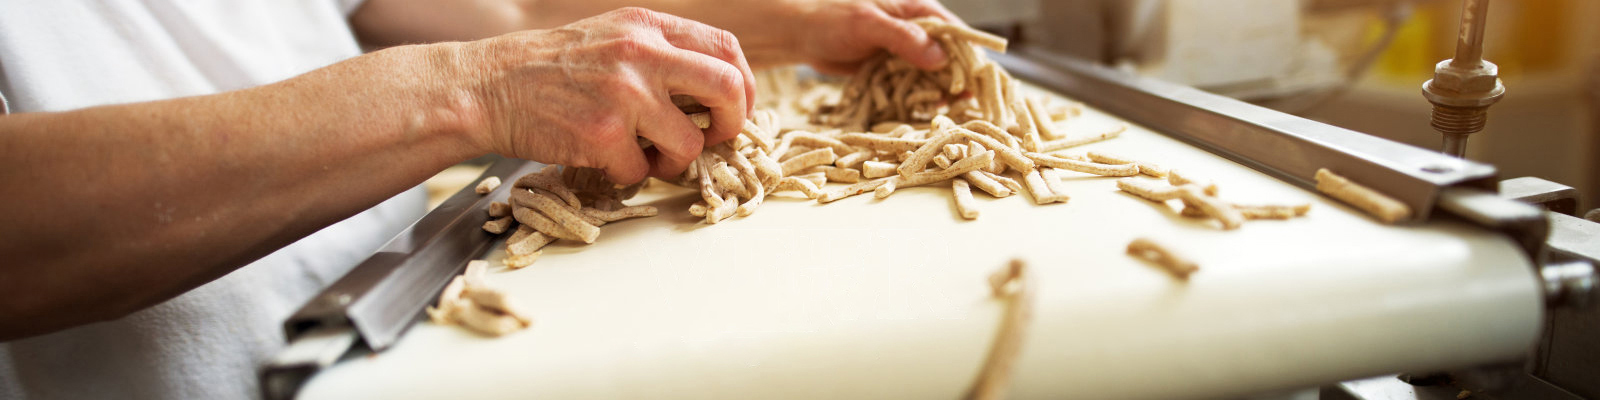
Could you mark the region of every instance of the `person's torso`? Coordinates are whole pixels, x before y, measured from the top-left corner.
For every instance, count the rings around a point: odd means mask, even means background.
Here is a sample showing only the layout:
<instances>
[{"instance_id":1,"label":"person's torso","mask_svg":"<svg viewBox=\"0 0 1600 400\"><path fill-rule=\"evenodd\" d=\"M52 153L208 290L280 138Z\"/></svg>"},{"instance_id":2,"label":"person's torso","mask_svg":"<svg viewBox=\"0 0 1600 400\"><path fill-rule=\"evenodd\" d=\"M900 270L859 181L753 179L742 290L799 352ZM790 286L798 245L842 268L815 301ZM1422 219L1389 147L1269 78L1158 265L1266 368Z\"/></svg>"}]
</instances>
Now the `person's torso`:
<instances>
[{"instance_id":1,"label":"person's torso","mask_svg":"<svg viewBox=\"0 0 1600 400\"><path fill-rule=\"evenodd\" d=\"M102 105L216 93L278 81L361 53L345 19L361 0L0 0L0 94L8 100L12 112L57 111ZM247 398L257 396L255 371L260 362L283 345L281 322L304 302L421 215L424 202L421 190L411 190L360 214L329 227L219 279L166 302L113 321L91 324L37 337L0 344L0 398L132 398L193 399Z\"/></svg>"}]
</instances>

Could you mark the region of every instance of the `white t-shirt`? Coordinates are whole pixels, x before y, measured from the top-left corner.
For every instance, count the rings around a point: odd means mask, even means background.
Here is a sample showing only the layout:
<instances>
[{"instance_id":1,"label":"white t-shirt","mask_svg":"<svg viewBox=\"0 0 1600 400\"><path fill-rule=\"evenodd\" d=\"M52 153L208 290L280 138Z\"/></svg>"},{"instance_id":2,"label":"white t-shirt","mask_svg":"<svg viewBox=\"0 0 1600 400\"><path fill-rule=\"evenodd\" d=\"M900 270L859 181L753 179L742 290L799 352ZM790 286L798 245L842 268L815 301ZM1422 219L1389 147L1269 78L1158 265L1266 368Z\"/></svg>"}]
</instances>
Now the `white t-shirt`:
<instances>
[{"instance_id":1,"label":"white t-shirt","mask_svg":"<svg viewBox=\"0 0 1600 400\"><path fill-rule=\"evenodd\" d=\"M278 81L361 53L346 20L361 0L0 0L0 90L14 112L67 110L91 106L216 93ZM118 320L81 326L56 333L0 344L0 399L231 399L259 397L256 374L260 364L284 345L281 322L307 300L423 214L424 200L421 191L414 189L314 234L234 272L173 299Z\"/></svg>"}]
</instances>

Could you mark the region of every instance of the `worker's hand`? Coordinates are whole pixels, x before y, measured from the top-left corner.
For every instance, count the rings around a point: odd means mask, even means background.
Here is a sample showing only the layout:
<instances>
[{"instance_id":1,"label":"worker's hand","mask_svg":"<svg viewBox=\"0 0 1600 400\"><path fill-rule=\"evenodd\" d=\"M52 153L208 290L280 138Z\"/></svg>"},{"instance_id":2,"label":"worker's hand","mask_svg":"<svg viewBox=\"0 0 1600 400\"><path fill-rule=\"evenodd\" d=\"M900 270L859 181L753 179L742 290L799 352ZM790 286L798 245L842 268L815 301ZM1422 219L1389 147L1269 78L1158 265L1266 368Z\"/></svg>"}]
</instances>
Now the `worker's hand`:
<instances>
[{"instance_id":1,"label":"worker's hand","mask_svg":"<svg viewBox=\"0 0 1600 400\"><path fill-rule=\"evenodd\" d=\"M865 60L881 50L885 50L923 69L941 68L947 61L947 54L923 29L908 20L915 18L931 16L959 23L960 19L934 0L822 0L810 2L800 2L794 11L802 25L796 30L796 49L806 62L821 71L832 73L851 73Z\"/></svg>"},{"instance_id":2,"label":"worker's hand","mask_svg":"<svg viewBox=\"0 0 1600 400\"><path fill-rule=\"evenodd\" d=\"M666 178L683 171L705 146L736 137L751 107L754 94L754 79L736 38L728 32L690 20L638 8L624 8L554 29L519 32L465 44L460 54L470 76L471 92L481 106L480 137L493 153L561 165L601 168L613 182L626 184L639 181L648 174ZM670 102L670 94L689 95L712 110L713 124L704 133ZM652 149L642 150L637 139L643 137L654 143Z\"/></svg>"}]
</instances>

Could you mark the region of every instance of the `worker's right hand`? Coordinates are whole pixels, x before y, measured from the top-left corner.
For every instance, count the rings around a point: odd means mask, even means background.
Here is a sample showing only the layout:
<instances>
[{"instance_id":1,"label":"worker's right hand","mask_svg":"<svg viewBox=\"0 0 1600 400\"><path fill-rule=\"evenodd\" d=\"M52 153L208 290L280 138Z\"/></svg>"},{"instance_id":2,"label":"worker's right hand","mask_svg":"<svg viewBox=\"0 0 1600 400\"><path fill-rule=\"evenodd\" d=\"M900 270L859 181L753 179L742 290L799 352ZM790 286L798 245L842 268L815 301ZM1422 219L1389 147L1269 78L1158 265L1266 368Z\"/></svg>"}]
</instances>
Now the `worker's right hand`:
<instances>
[{"instance_id":1,"label":"worker's right hand","mask_svg":"<svg viewBox=\"0 0 1600 400\"><path fill-rule=\"evenodd\" d=\"M554 29L519 32L464 44L459 54L467 72L470 97L475 100L475 133L489 151L512 157L562 165L599 168L615 183L630 184L647 176L670 177L686 169L705 146L736 137L753 103L755 80L736 39L731 33L697 22L639 8L624 8ZM691 96L712 110L711 127L703 132L669 100L674 93ZM639 136L655 143L651 149L641 150Z\"/></svg>"}]
</instances>

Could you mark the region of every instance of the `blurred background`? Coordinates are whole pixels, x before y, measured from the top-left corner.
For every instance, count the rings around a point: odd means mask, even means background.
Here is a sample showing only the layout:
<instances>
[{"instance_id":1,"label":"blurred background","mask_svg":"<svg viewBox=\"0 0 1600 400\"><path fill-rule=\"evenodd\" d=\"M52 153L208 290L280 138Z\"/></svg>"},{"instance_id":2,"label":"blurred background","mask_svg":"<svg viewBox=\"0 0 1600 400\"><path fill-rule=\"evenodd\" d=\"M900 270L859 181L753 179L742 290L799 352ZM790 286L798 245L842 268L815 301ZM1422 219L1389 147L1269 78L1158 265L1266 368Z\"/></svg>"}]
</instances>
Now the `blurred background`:
<instances>
[{"instance_id":1,"label":"blurred background","mask_svg":"<svg viewBox=\"0 0 1600 400\"><path fill-rule=\"evenodd\" d=\"M1093 60L1148 76L1185 84L1326 123L1433 150L1440 148L1441 135L1429 126L1431 105L1419 92L1423 82L1432 78L1435 64L1454 55L1462 0L941 0L971 24L1011 36L1017 42ZM1600 0L1492 0L1487 21L1484 58L1497 64L1507 91L1504 99L1490 108L1486 130L1470 136L1466 157L1499 166L1502 179L1532 175L1578 188L1584 210L1600 206L1600 123L1594 117L1600 102L1600 26Z\"/></svg>"}]
</instances>

